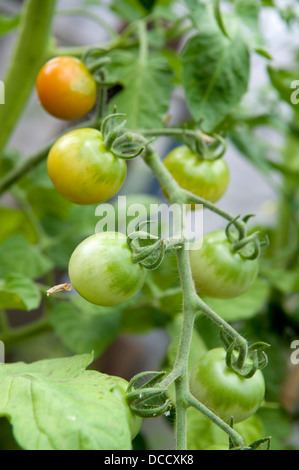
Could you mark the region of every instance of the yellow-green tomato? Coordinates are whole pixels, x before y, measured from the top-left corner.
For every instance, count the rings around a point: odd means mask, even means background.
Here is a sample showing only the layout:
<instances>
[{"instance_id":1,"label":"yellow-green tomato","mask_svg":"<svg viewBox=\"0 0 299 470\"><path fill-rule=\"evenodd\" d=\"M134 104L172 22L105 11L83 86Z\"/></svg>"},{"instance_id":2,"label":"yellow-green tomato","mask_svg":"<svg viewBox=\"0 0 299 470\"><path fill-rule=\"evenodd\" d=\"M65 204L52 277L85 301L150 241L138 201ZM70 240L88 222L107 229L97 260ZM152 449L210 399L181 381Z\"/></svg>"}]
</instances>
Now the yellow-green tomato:
<instances>
[{"instance_id":1,"label":"yellow-green tomato","mask_svg":"<svg viewBox=\"0 0 299 470\"><path fill-rule=\"evenodd\" d=\"M201 159L187 146L179 146L170 152L165 158L164 163L166 167L182 188L187 190L198 196L211 202L215 202L220 199L227 189L229 182L229 171L228 166L225 160L221 158L213 161Z\"/></svg>"},{"instance_id":2,"label":"yellow-green tomato","mask_svg":"<svg viewBox=\"0 0 299 470\"><path fill-rule=\"evenodd\" d=\"M82 297L93 304L101 306L110 306L122 304L131 298L139 292L143 286L146 274L146 269L139 264L132 261L132 253L127 243L125 234L114 232L106 232L93 235L86 239L76 248L71 257L69 263L69 278L74 288L78 293Z\"/></svg>"},{"instance_id":3,"label":"yellow-green tomato","mask_svg":"<svg viewBox=\"0 0 299 470\"><path fill-rule=\"evenodd\" d=\"M236 297L247 291L253 284L257 277L259 268L259 263L258 259L253 260L247 259L239 252L234 252L230 241L228 240L224 231L215 231L206 235L201 239L197 240L190 251L190 259L193 278L198 294L223 299Z\"/></svg>"},{"instance_id":4,"label":"yellow-green tomato","mask_svg":"<svg viewBox=\"0 0 299 470\"><path fill-rule=\"evenodd\" d=\"M59 193L71 202L82 205L98 204L111 198L119 191L126 177L126 162L116 156L105 148L104 141L101 132L95 129L86 128L73 131L66 134L57 141L50 150L47 163L48 173L55 187Z\"/></svg>"},{"instance_id":5,"label":"yellow-green tomato","mask_svg":"<svg viewBox=\"0 0 299 470\"><path fill-rule=\"evenodd\" d=\"M227 367L225 357L227 352L222 348L216 348L209 351L198 360L194 365L191 371L190 386L191 393L202 403L206 406L222 419L228 422L233 417L234 423L244 421L256 412L264 399L265 389L265 384L262 372L259 369L252 377L247 379L242 377L231 369Z\"/></svg>"}]
</instances>

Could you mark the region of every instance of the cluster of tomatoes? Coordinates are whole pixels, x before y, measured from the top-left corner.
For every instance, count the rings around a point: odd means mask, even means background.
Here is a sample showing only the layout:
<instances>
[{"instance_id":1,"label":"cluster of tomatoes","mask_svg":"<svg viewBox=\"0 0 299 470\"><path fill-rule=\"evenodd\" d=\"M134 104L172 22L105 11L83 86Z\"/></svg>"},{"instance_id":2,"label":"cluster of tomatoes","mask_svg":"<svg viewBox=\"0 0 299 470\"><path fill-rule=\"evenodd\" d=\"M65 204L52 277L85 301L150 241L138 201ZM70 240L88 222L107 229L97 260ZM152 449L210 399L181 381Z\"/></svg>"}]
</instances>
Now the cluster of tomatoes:
<instances>
[{"instance_id":1,"label":"cluster of tomatoes","mask_svg":"<svg viewBox=\"0 0 299 470\"><path fill-rule=\"evenodd\" d=\"M119 158L106 148L101 131L91 128L84 128L67 133L54 144L48 156L48 173L54 185L61 195L73 203L85 205L98 204L109 199L117 193L125 180L127 168L125 160ZM69 277L76 291L88 301L96 305L109 306L124 303L142 290L146 275L146 269L138 263L133 262L132 255L125 234L109 232L94 235L83 241L75 250L69 262ZM214 409L226 420L233 415L236 422L243 420L256 411L264 396L264 380L259 370L251 379L244 379L225 366L224 349L211 350L196 364L192 372L191 387L194 395ZM225 232L219 231L208 234L197 242L199 249L190 251L191 266L194 282L198 292L211 297L230 298L238 296L250 288L258 274L258 261L246 259L240 252L234 252ZM71 57L58 57L48 62L41 70L37 79L37 92L42 105L48 113L57 118L68 120L81 118L93 109L97 100L97 83L83 62ZM229 170L224 159L212 160L200 159L190 148L184 145L170 152L163 163L181 187L211 202L217 201L226 191L229 181Z\"/></svg>"}]
</instances>

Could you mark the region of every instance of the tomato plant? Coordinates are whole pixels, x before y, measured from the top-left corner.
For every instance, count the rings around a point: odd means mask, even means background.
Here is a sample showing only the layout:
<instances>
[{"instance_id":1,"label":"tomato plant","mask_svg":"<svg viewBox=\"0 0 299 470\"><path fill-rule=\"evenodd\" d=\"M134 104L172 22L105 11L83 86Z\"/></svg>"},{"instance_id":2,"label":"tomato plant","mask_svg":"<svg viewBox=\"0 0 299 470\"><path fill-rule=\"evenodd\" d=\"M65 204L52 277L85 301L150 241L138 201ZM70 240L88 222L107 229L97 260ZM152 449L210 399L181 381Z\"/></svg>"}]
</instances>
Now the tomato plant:
<instances>
[{"instance_id":1,"label":"tomato plant","mask_svg":"<svg viewBox=\"0 0 299 470\"><path fill-rule=\"evenodd\" d=\"M82 242L75 250L70 259L69 266L69 277L74 287L81 296L93 304L105 306L117 305L128 300L141 290L145 279L145 271L138 263L134 263L132 259L132 254L127 244L125 235L113 232L106 232L91 236Z\"/></svg>"},{"instance_id":2,"label":"tomato plant","mask_svg":"<svg viewBox=\"0 0 299 470\"><path fill-rule=\"evenodd\" d=\"M225 232L221 231L217 231L208 234L197 242L190 253L190 257L193 277L197 289L200 294L218 298L232 298L240 295L247 291L253 284L256 279L258 274L259 264L257 259L253 260L247 259L241 253L233 251L232 243L227 238Z\"/></svg>"},{"instance_id":3,"label":"tomato plant","mask_svg":"<svg viewBox=\"0 0 299 470\"><path fill-rule=\"evenodd\" d=\"M115 195L121 187L124 181L126 174L126 162L113 155L113 153L106 149L104 143L101 133L95 129L79 129L66 134L57 141L50 150L47 162L48 173L55 187L64 197L72 202L79 204L86 205L99 203L105 201Z\"/></svg>"},{"instance_id":4,"label":"tomato plant","mask_svg":"<svg viewBox=\"0 0 299 470\"><path fill-rule=\"evenodd\" d=\"M38 96L42 105L48 113L57 118L65 120L73 120L84 116L95 106L97 95L97 86L95 80L81 60L73 57L58 57L52 59L43 66L38 75L36 85Z\"/></svg>"},{"instance_id":5,"label":"tomato plant","mask_svg":"<svg viewBox=\"0 0 299 470\"><path fill-rule=\"evenodd\" d=\"M298 406L297 347L299 331L299 287L298 54L293 36L298 24L298 13L290 2L230 0L124 0L77 2L76 8L66 9L56 0L12 2L0 1L0 38L4 59L1 64L0 101L0 450L99 450L120 451L175 449L183 452L210 449L297 449ZM198 204L205 210L188 212Z\"/></svg>"},{"instance_id":6,"label":"tomato plant","mask_svg":"<svg viewBox=\"0 0 299 470\"><path fill-rule=\"evenodd\" d=\"M216 348L211 350L200 358L193 367L191 374L191 391L197 399L213 410L223 419L229 422L231 418L237 423L245 420L255 413L263 401L265 392L265 382L261 371L257 371L254 376L249 379L243 378L227 367L225 359L225 350L221 348Z\"/></svg>"},{"instance_id":7,"label":"tomato plant","mask_svg":"<svg viewBox=\"0 0 299 470\"><path fill-rule=\"evenodd\" d=\"M205 159L200 157L187 146L179 146L170 152L165 158L164 163L166 167L179 184L183 188L209 201L214 202L218 201L224 195L229 183L229 170L226 161L222 158L214 160Z\"/></svg>"}]
</instances>

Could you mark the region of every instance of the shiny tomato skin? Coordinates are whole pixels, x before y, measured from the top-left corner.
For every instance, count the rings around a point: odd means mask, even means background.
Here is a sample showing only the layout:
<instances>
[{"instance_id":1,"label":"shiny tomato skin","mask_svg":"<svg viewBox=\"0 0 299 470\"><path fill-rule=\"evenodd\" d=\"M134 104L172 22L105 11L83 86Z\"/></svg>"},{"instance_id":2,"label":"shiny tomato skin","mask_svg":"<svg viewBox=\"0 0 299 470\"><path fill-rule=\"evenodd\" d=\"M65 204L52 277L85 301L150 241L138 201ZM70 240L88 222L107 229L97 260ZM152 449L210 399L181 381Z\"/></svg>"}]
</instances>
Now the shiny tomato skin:
<instances>
[{"instance_id":1,"label":"shiny tomato skin","mask_svg":"<svg viewBox=\"0 0 299 470\"><path fill-rule=\"evenodd\" d=\"M43 66L38 75L36 83L37 93L41 104L48 113L56 118L64 120L72 120L80 118L87 114L95 105L97 98L97 85L94 79L82 61L72 57L65 56L52 59Z\"/></svg>"},{"instance_id":2,"label":"shiny tomato skin","mask_svg":"<svg viewBox=\"0 0 299 470\"><path fill-rule=\"evenodd\" d=\"M205 235L202 239L197 240L190 251L190 258L192 274L196 289L199 295L205 295L210 297L227 299L236 297L247 291L253 284L257 277L259 268L259 263L258 259L252 260L245 259L239 252L233 252L231 243L228 240L224 231L216 231Z\"/></svg>"},{"instance_id":3,"label":"shiny tomato skin","mask_svg":"<svg viewBox=\"0 0 299 470\"><path fill-rule=\"evenodd\" d=\"M202 403L206 406L222 419L229 422L232 416L235 424L247 419L257 411L264 399L265 391L265 381L262 373L259 369L252 378L246 379L242 377L227 367L225 360L226 351L222 348L216 348L209 351L198 360L194 365L191 371L190 386L191 393Z\"/></svg>"},{"instance_id":4,"label":"shiny tomato skin","mask_svg":"<svg viewBox=\"0 0 299 470\"><path fill-rule=\"evenodd\" d=\"M188 147L183 145L176 148L169 153L164 160L164 164L169 171L182 188L187 190L200 197L211 202L216 202L224 195L229 183L229 169L226 162L223 158L214 161L201 159Z\"/></svg>"},{"instance_id":5,"label":"shiny tomato skin","mask_svg":"<svg viewBox=\"0 0 299 470\"><path fill-rule=\"evenodd\" d=\"M70 201L77 204L84 205L98 204L109 199L117 193L121 187L126 177L126 164L125 160L119 159L109 151L105 147L101 132L95 129L90 129L86 128L73 131L66 134L57 141L51 149L49 154L47 163L48 173L54 185L60 194Z\"/></svg>"},{"instance_id":6,"label":"shiny tomato skin","mask_svg":"<svg viewBox=\"0 0 299 470\"><path fill-rule=\"evenodd\" d=\"M146 270L139 264L132 261L132 253L127 243L127 239L125 235L117 232L105 232L93 235L85 240L76 248L71 257L69 263L69 278L74 288L81 297L93 304L101 306L110 306L122 304L127 301L139 292L143 286L146 274Z\"/></svg>"}]
</instances>

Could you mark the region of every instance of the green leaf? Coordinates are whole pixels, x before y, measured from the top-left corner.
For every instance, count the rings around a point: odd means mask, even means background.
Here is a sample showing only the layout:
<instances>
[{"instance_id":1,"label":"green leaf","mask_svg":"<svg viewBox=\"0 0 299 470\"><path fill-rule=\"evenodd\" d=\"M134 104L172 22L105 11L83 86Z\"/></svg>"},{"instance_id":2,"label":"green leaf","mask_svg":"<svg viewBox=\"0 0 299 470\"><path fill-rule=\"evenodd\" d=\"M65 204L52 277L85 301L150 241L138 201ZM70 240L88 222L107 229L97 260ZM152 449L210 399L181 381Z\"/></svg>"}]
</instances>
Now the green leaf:
<instances>
[{"instance_id":1,"label":"green leaf","mask_svg":"<svg viewBox=\"0 0 299 470\"><path fill-rule=\"evenodd\" d=\"M260 47L256 48L255 47L255 52L261 56L269 60L273 60L273 58L270 54L269 52L262 48L258 48Z\"/></svg>"},{"instance_id":2,"label":"green leaf","mask_svg":"<svg viewBox=\"0 0 299 470\"><path fill-rule=\"evenodd\" d=\"M94 351L96 357L103 353L108 346L113 342L119 333L120 317L120 310L116 307L98 307L93 305L81 298L76 296L70 296L71 303L59 303L53 306L50 312L49 319L57 335L65 346L75 353L78 354Z\"/></svg>"},{"instance_id":3,"label":"green leaf","mask_svg":"<svg viewBox=\"0 0 299 470\"><path fill-rule=\"evenodd\" d=\"M154 6L157 0L139 0L139 3L145 8L146 8L147 11L150 11Z\"/></svg>"},{"instance_id":4,"label":"green leaf","mask_svg":"<svg viewBox=\"0 0 299 470\"><path fill-rule=\"evenodd\" d=\"M267 279L268 283L277 289L286 294L290 294L299 290L299 273L297 269L291 271L287 271L283 269L272 267L274 266L263 266L262 271L262 275Z\"/></svg>"},{"instance_id":5,"label":"green leaf","mask_svg":"<svg viewBox=\"0 0 299 470\"><path fill-rule=\"evenodd\" d=\"M261 8L261 4L260 0L236 0L235 5L235 11L238 16L243 19L244 23L245 23L252 29L258 29L259 13Z\"/></svg>"},{"instance_id":6,"label":"green leaf","mask_svg":"<svg viewBox=\"0 0 299 470\"><path fill-rule=\"evenodd\" d=\"M0 415L8 417L13 427L14 437L23 449L28 450L131 450L131 445L128 418L128 408L124 400L120 397L121 391L126 383L123 379L108 376L95 371L85 371L86 367L92 362L92 355L84 355L68 358L45 360L30 364L20 363L0 365Z\"/></svg>"},{"instance_id":7,"label":"green leaf","mask_svg":"<svg viewBox=\"0 0 299 470\"><path fill-rule=\"evenodd\" d=\"M18 26L20 21L20 15L10 16L4 15L0 15L0 36L6 34L10 32Z\"/></svg>"},{"instance_id":8,"label":"green leaf","mask_svg":"<svg viewBox=\"0 0 299 470\"><path fill-rule=\"evenodd\" d=\"M47 188L40 186L34 186L27 192L27 196L28 200L36 215L40 219L42 219L44 215L53 215L58 218L63 220L67 219L69 213L70 207L73 205L70 203L58 193L56 189L51 188Z\"/></svg>"},{"instance_id":9,"label":"green leaf","mask_svg":"<svg viewBox=\"0 0 299 470\"><path fill-rule=\"evenodd\" d=\"M182 79L188 106L193 118L201 123L202 129L206 132L211 132L229 113L240 101L243 95L247 91L249 76L249 53L248 48L240 36L234 36L231 41L221 33L218 28L206 28L188 41L182 55L183 67Z\"/></svg>"},{"instance_id":10,"label":"green leaf","mask_svg":"<svg viewBox=\"0 0 299 470\"><path fill-rule=\"evenodd\" d=\"M151 57L146 61L136 59L132 54L131 62L124 65L121 71L120 81L124 88L111 101L111 112L115 104L117 107L117 112L126 113L127 127L132 129L161 127L163 122L163 115L168 112L173 85L172 81L173 75L168 63L167 59L161 56Z\"/></svg>"},{"instance_id":11,"label":"green leaf","mask_svg":"<svg viewBox=\"0 0 299 470\"><path fill-rule=\"evenodd\" d=\"M246 126L239 126L233 130L229 133L229 137L238 150L260 171L270 179L272 168L270 163L266 157L266 146L260 140L256 135L254 131Z\"/></svg>"},{"instance_id":12,"label":"green leaf","mask_svg":"<svg viewBox=\"0 0 299 470\"><path fill-rule=\"evenodd\" d=\"M139 0L123 0L121 1L117 0L112 1L111 9L114 11L125 20L130 22L135 21L141 18L147 14L147 10L142 4Z\"/></svg>"},{"instance_id":13,"label":"green leaf","mask_svg":"<svg viewBox=\"0 0 299 470\"><path fill-rule=\"evenodd\" d=\"M297 100L298 100L298 84L295 89L291 88L292 83L298 81L298 74L296 71L292 71L283 69L275 69L272 67L268 66L268 72L271 82L273 86L277 91L281 99L288 103L297 114L299 114L299 108ZM293 93L297 104L292 103L292 99Z\"/></svg>"},{"instance_id":14,"label":"green leaf","mask_svg":"<svg viewBox=\"0 0 299 470\"><path fill-rule=\"evenodd\" d=\"M41 292L33 282L29 279L19 274L12 274L4 280L0 280L0 309L10 309L25 310L29 311L35 309L40 305L41 299Z\"/></svg>"},{"instance_id":15,"label":"green leaf","mask_svg":"<svg viewBox=\"0 0 299 470\"><path fill-rule=\"evenodd\" d=\"M181 57L178 57L177 53L169 49L165 48L162 52L162 54L168 61L168 63L170 67L174 74L174 82L176 85L180 85L182 81L182 62L180 58Z\"/></svg>"},{"instance_id":16,"label":"green leaf","mask_svg":"<svg viewBox=\"0 0 299 470\"><path fill-rule=\"evenodd\" d=\"M252 318L262 310L266 303L270 293L270 287L268 283L260 279L258 279L252 287L246 292L240 296L228 300L204 297L206 303L224 319L229 322L243 320Z\"/></svg>"},{"instance_id":17,"label":"green leaf","mask_svg":"<svg viewBox=\"0 0 299 470\"><path fill-rule=\"evenodd\" d=\"M4 207L0 207L1 232L0 233L0 244L4 241L10 236L14 234L18 234L23 236L28 242L33 243L37 243L37 236L36 231L31 222L28 218L25 212L18 210Z\"/></svg>"},{"instance_id":18,"label":"green leaf","mask_svg":"<svg viewBox=\"0 0 299 470\"><path fill-rule=\"evenodd\" d=\"M222 18L222 13L220 9L220 0L214 0L214 7L215 17L218 25L223 34L229 39L230 39L229 35L225 27L225 25Z\"/></svg>"},{"instance_id":19,"label":"green leaf","mask_svg":"<svg viewBox=\"0 0 299 470\"><path fill-rule=\"evenodd\" d=\"M5 240L0 246L0 278L4 278L12 273L19 273L31 279L37 279L41 277L51 270L53 266L50 260L40 252L37 247L27 242L25 238L20 235L14 235Z\"/></svg>"},{"instance_id":20,"label":"green leaf","mask_svg":"<svg viewBox=\"0 0 299 470\"><path fill-rule=\"evenodd\" d=\"M262 421L266 436L271 436L271 450L284 450L286 443L292 435L292 431L293 429L290 420L289 416L277 403L277 408L262 408L258 411Z\"/></svg>"}]
</instances>

